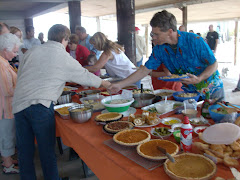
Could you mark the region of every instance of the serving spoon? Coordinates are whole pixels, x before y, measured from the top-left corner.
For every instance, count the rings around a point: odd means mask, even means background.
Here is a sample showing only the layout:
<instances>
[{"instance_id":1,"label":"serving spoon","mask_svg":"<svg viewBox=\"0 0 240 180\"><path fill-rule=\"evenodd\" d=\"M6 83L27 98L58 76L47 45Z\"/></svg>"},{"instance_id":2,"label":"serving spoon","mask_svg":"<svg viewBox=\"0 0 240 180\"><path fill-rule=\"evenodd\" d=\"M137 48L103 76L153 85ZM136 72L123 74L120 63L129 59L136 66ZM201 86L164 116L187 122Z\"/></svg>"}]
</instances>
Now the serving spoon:
<instances>
[{"instance_id":1,"label":"serving spoon","mask_svg":"<svg viewBox=\"0 0 240 180\"><path fill-rule=\"evenodd\" d=\"M224 109L225 107L225 111L226 110L228 114L231 114L235 112L238 112L236 109L227 107L222 104L223 103L218 102L217 104L223 107Z\"/></svg>"},{"instance_id":2,"label":"serving spoon","mask_svg":"<svg viewBox=\"0 0 240 180\"><path fill-rule=\"evenodd\" d=\"M165 155L166 155L169 160L174 163L175 161L175 159L168 153L167 153L166 149L163 148L159 146L157 146L157 149L163 153Z\"/></svg>"}]
</instances>

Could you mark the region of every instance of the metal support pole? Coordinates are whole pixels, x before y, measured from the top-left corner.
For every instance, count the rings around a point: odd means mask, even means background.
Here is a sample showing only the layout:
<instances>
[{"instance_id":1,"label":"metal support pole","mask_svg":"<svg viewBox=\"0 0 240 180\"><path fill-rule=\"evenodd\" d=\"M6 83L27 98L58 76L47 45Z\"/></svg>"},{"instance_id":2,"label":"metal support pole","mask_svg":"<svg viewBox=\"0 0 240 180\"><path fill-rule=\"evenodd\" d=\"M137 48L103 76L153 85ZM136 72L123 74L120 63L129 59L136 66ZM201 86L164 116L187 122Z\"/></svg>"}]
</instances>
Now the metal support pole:
<instances>
[{"instance_id":1,"label":"metal support pole","mask_svg":"<svg viewBox=\"0 0 240 180\"><path fill-rule=\"evenodd\" d=\"M132 62L136 65L136 53L135 34L135 0L116 0L117 19L118 29L118 42L119 40L120 44L124 44L125 52L125 53Z\"/></svg>"},{"instance_id":2,"label":"metal support pole","mask_svg":"<svg viewBox=\"0 0 240 180\"><path fill-rule=\"evenodd\" d=\"M79 1L68 1L69 14L70 28L71 33L75 33L75 27L77 26L81 26L81 2Z\"/></svg>"},{"instance_id":3,"label":"metal support pole","mask_svg":"<svg viewBox=\"0 0 240 180\"><path fill-rule=\"evenodd\" d=\"M181 8L182 12L183 25L185 26L186 30L187 31L188 31L187 28L187 7L186 6Z\"/></svg>"}]
</instances>

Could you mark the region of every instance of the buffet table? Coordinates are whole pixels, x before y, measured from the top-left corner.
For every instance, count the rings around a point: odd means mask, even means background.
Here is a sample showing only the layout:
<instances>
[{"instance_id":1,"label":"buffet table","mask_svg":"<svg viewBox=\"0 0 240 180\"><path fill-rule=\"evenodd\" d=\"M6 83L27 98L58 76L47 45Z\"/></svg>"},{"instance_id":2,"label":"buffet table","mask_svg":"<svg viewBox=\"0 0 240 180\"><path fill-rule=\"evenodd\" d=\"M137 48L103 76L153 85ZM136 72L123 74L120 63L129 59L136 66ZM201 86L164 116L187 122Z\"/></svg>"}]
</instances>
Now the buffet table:
<instances>
[{"instance_id":1,"label":"buffet table","mask_svg":"<svg viewBox=\"0 0 240 180\"><path fill-rule=\"evenodd\" d=\"M59 116L55 114L56 122L56 129L58 134L62 139L63 143L68 146L73 148L79 156L88 166L95 174L99 179L119 180L126 179L128 180L133 179L152 179L170 179L164 170L163 166L158 167L151 171L146 169L104 144L104 141L111 139L113 137L103 132L102 125L97 125L94 119L96 115L100 114L100 112L96 112L88 122L81 124L76 123L71 120L64 120ZM215 177L221 177L227 179L234 178L229 168L221 164L217 166L217 172ZM78 95L73 96L73 101L79 103L79 99ZM183 115L174 115L176 114L170 116L178 117L183 120ZM151 128L140 128L150 132ZM170 136L169 140L176 142L174 138ZM141 114L141 110L137 109L137 114ZM164 126L163 124L159 124L158 127ZM126 116L123 120L127 120ZM240 169L238 167L238 172Z\"/></svg>"}]
</instances>

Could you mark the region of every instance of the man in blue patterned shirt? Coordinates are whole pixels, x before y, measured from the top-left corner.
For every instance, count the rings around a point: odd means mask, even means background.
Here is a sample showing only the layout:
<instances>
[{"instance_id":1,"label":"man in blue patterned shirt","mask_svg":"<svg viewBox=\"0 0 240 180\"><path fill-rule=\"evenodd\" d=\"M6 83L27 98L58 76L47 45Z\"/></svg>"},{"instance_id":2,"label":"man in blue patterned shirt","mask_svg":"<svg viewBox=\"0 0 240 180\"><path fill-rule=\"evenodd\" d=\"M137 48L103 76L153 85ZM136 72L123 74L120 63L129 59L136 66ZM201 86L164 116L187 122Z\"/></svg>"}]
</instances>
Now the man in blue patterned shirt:
<instances>
[{"instance_id":1,"label":"man in blue patterned shirt","mask_svg":"<svg viewBox=\"0 0 240 180\"><path fill-rule=\"evenodd\" d=\"M169 73L163 72L162 75L163 76L174 74L186 74L190 77L180 80L183 84L182 89L188 92L202 92L203 89L207 88L210 90L211 98L220 98L224 96L223 84L217 69L218 65L213 53L209 47L203 39L197 35L192 33L182 32L177 30L177 24L175 16L165 10L161 12L156 13L150 22L152 29L151 35L153 39L157 45L153 49L152 53L145 65L137 71L124 80L119 82L112 85L110 89L113 92L119 91L123 87L129 84L131 84L141 79L150 73L151 74L152 70L156 70L163 63L169 71ZM204 99L204 94L202 94Z\"/></svg>"}]
</instances>

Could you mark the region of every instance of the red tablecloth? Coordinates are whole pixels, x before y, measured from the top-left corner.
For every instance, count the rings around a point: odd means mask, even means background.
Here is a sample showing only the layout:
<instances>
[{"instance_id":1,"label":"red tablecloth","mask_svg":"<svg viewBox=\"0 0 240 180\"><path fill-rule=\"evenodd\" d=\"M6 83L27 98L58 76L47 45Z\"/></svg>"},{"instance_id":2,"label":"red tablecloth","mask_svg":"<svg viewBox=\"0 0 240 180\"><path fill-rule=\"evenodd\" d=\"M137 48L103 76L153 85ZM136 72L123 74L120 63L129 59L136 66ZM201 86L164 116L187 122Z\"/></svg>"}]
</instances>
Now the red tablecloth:
<instances>
[{"instance_id":1,"label":"red tablecloth","mask_svg":"<svg viewBox=\"0 0 240 180\"><path fill-rule=\"evenodd\" d=\"M61 137L64 144L73 148L77 152L79 156L89 167L95 174L99 179L111 180L126 179L128 180L133 179L152 179L170 179L164 171L163 166L157 168L151 171L144 168L102 143L105 142L103 141L113 138L102 131L102 125L97 125L94 120L95 116L101 112L98 112L93 114L92 118L88 122L81 124L76 123L71 120L64 120L57 115L55 116L56 120L56 128L59 136ZM218 169L215 177L219 176L227 179L234 178L229 168L221 164L217 165ZM73 98L74 102L79 102L79 98L76 94ZM172 115L179 118L183 120L183 115ZM149 132L150 132L150 128L141 128ZM137 113L141 113L141 109L137 109ZM169 138L174 142L176 142L173 137ZM163 126L161 123L157 126ZM124 118L125 120L128 118Z\"/></svg>"}]
</instances>

